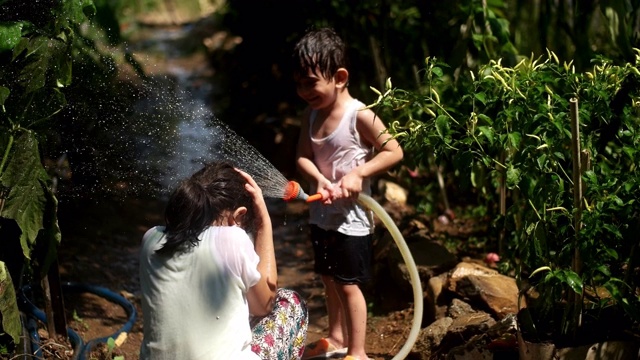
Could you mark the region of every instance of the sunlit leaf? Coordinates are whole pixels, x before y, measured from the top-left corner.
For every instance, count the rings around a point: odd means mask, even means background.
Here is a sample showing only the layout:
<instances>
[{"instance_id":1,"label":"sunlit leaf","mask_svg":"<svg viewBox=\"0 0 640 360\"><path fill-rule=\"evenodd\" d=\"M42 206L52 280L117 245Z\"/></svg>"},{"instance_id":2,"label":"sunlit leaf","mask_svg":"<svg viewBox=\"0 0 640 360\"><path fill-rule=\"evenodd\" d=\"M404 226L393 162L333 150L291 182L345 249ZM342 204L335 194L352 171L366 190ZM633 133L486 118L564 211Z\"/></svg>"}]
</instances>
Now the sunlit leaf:
<instances>
[{"instance_id":1,"label":"sunlit leaf","mask_svg":"<svg viewBox=\"0 0 640 360\"><path fill-rule=\"evenodd\" d=\"M522 137L521 133L517 132L510 132L508 136L510 142L512 147L515 148L519 148Z\"/></svg>"},{"instance_id":2,"label":"sunlit leaf","mask_svg":"<svg viewBox=\"0 0 640 360\"><path fill-rule=\"evenodd\" d=\"M490 144L493 144L494 137L494 133L492 128L487 126L479 126L478 129L482 134L486 137Z\"/></svg>"},{"instance_id":3,"label":"sunlit leaf","mask_svg":"<svg viewBox=\"0 0 640 360\"><path fill-rule=\"evenodd\" d=\"M2 316L2 331L10 335L15 343L17 344L22 333L22 326L19 309L18 309L15 290L13 282L5 263L0 260L0 312Z\"/></svg>"},{"instance_id":4,"label":"sunlit leaf","mask_svg":"<svg viewBox=\"0 0 640 360\"><path fill-rule=\"evenodd\" d=\"M514 168L512 164L509 164L507 170L507 186L508 188L512 188L516 187L520 180L521 174L520 170L515 168Z\"/></svg>"},{"instance_id":5,"label":"sunlit leaf","mask_svg":"<svg viewBox=\"0 0 640 360\"><path fill-rule=\"evenodd\" d=\"M477 115L478 119L482 120L482 123L490 125L494 124L493 123L492 119L488 116L484 114L479 114Z\"/></svg>"},{"instance_id":6,"label":"sunlit leaf","mask_svg":"<svg viewBox=\"0 0 640 360\"><path fill-rule=\"evenodd\" d=\"M53 57L53 60L51 68L52 75L56 80L56 86L60 87L69 86L72 81L72 60L70 54L65 54L62 48L58 56Z\"/></svg>"},{"instance_id":7,"label":"sunlit leaf","mask_svg":"<svg viewBox=\"0 0 640 360\"><path fill-rule=\"evenodd\" d=\"M536 161L538 161L537 162L539 169L544 169L547 162L547 155L545 154L543 154L539 156Z\"/></svg>"},{"instance_id":8,"label":"sunlit leaf","mask_svg":"<svg viewBox=\"0 0 640 360\"><path fill-rule=\"evenodd\" d=\"M67 16L67 20L75 24L79 24L86 20L88 16L93 16L95 13L95 6L91 0L82 0L78 1L62 1L63 6L60 11Z\"/></svg>"},{"instance_id":9,"label":"sunlit leaf","mask_svg":"<svg viewBox=\"0 0 640 360\"><path fill-rule=\"evenodd\" d=\"M620 290L616 284L612 281L608 281L608 282L604 284L604 286L614 299L615 298L619 299L621 298L621 294Z\"/></svg>"},{"instance_id":10,"label":"sunlit leaf","mask_svg":"<svg viewBox=\"0 0 640 360\"><path fill-rule=\"evenodd\" d=\"M5 169L0 176L0 181L2 185L10 189L9 194L6 200L0 216L16 221L21 230L20 240L25 258L30 258L31 249L34 244L39 231L43 228L43 213L45 209L46 200L45 191L42 187L41 182L45 182L49 179L41 163L37 142L34 136L29 133L24 133L14 141L14 149Z\"/></svg>"},{"instance_id":11,"label":"sunlit leaf","mask_svg":"<svg viewBox=\"0 0 640 360\"><path fill-rule=\"evenodd\" d=\"M0 106L4 105L5 102L8 97L9 97L10 91L8 88L0 86Z\"/></svg>"},{"instance_id":12,"label":"sunlit leaf","mask_svg":"<svg viewBox=\"0 0 640 360\"><path fill-rule=\"evenodd\" d=\"M438 135L443 139L448 135L449 129L449 119L446 115L441 115L436 118L435 122Z\"/></svg>"},{"instance_id":13,"label":"sunlit leaf","mask_svg":"<svg viewBox=\"0 0 640 360\"><path fill-rule=\"evenodd\" d=\"M583 285L582 280L579 275L572 271L566 271L565 273L566 277L565 282L570 286L573 291L579 294L582 294L583 289Z\"/></svg>"},{"instance_id":14,"label":"sunlit leaf","mask_svg":"<svg viewBox=\"0 0 640 360\"><path fill-rule=\"evenodd\" d=\"M23 25L21 22L0 22L0 52L3 51L12 49L20 42L22 29Z\"/></svg>"},{"instance_id":15,"label":"sunlit leaf","mask_svg":"<svg viewBox=\"0 0 640 360\"><path fill-rule=\"evenodd\" d=\"M611 273L608 267L604 265L601 265L597 267L596 270L605 275L609 276Z\"/></svg>"}]
</instances>

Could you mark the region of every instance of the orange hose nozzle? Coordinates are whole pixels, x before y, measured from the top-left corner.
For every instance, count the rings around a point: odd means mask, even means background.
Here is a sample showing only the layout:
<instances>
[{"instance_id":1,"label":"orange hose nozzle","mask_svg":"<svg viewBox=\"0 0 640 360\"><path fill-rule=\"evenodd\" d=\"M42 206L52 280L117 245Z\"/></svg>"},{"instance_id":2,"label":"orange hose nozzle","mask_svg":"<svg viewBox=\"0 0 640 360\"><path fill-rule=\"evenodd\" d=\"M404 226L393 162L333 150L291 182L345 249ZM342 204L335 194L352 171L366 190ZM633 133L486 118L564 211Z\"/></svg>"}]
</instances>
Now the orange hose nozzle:
<instances>
[{"instance_id":1,"label":"orange hose nozzle","mask_svg":"<svg viewBox=\"0 0 640 360\"><path fill-rule=\"evenodd\" d=\"M286 186L284 190L283 200L288 201L296 199L307 200L308 196L303 190L302 192L301 186L295 181L289 181Z\"/></svg>"}]
</instances>

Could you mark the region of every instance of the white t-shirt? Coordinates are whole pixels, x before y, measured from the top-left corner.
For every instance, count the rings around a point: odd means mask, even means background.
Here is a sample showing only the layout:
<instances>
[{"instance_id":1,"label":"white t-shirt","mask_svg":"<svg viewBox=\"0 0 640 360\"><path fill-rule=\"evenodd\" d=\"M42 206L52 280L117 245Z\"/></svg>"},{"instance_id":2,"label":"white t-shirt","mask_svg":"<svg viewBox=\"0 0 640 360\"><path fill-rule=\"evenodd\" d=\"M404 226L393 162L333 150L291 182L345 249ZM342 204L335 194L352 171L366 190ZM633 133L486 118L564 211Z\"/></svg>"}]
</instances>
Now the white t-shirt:
<instances>
[{"instance_id":1,"label":"white t-shirt","mask_svg":"<svg viewBox=\"0 0 640 360\"><path fill-rule=\"evenodd\" d=\"M140 360L219 360L237 359L260 360L251 350L251 331L249 323L249 311L246 296L248 289L259 281L260 273L256 270L259 259L251 240L245 231L235 226L216 227L212 226L200 233L198 245L183 253L177 253L170 257L154 253L165 241L164 227L155 227L148 230L144 236L140 256L140 275L144 324L144 337L140 352Z\"/></svg>"}]
</instances>

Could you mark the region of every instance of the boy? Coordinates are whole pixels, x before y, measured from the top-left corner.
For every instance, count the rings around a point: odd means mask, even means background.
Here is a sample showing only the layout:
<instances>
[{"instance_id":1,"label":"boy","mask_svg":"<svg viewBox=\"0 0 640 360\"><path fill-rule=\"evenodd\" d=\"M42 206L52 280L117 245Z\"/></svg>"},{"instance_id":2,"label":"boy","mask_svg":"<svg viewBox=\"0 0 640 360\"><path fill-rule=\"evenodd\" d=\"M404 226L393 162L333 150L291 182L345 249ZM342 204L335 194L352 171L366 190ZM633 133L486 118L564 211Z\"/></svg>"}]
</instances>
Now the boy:
<instances>
[{"instance_id":1,"label":"boy","mask_svg":"<svg viewBox=\"0 0 640 360\"><path fill-rule=\"evenodd\" d=\"M385 132L386 128L379 118L361 102L351 96L347 88L349 79L345 45L333 29L325 28L307 32L294 47L294 78L298 95L309 104L304 112L302 126L297 148L297 167L311 185L311 192L324 194L322 201L310 204L310 226L315 258L314 271L320 274L325 288L329 327L327 337L307 345L303 359L324 358L339 354L350 360L368 360L365 349L367 306L360 286L369 280L372 255L372 213L359 205L356 201L360 193L370 194L370 177L387 171L402 160L403 152L397 141Z\"/></svg>"}]
</instances>

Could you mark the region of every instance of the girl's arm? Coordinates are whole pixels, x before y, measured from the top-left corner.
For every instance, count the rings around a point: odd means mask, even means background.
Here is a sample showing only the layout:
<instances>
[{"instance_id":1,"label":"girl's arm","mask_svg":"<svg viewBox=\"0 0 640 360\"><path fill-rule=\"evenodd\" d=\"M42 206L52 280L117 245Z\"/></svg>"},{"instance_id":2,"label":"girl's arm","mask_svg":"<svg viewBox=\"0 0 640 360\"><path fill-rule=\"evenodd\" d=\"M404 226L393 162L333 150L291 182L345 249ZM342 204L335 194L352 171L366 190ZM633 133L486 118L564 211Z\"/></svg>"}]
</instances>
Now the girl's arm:
<instances>
[{"instance_id":1,"label":"girl's arm","mask_svg":"<svg viewBox=\"0 0 640 360\"><path fill-rule=\"evenodd\" d=\"M277 288L277 267L273 242L272 224L265 201L260 188L250 175L240 170L238 170L247 181L245 188L252 196L254 200L254 206L256 213L256 230L254 242L255 250L260 259L257 269L261 275L259 282L250 288L247 294L247 297L250 313L255 316L264 316L271 312L275 299Z\"/></svg>"}]
</instances>

